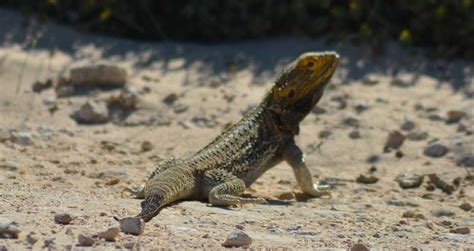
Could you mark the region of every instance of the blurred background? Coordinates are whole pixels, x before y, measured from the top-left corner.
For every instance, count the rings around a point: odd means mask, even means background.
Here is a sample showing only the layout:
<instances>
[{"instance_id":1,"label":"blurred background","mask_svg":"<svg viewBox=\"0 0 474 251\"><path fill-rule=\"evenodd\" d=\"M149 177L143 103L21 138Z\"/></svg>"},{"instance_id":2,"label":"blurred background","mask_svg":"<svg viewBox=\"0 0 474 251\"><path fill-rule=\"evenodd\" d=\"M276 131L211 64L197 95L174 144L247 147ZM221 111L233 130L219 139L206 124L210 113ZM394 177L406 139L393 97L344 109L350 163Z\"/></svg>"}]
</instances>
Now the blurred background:
<instances>
[{"instance_id":1,"label":"blurred background","mask_svg":"<svg viewBox=\"0 0 474 251\"><path fill-rule=\"evenodd\" d=\"M366 42L371 45L375 54L380 54L386 41L399 41L403 46L428 48L427 54L438 57L458 57L474 59L474 0L453 0L449 1L433 0L418 1L402 0L397 1L367 0L334 1L324 0L253 0L231 1L209 0L204 1L144 0L135 1L107 0L39 0L33 1L19 0L0 0L0 7L19 10L24 15L37 17L41 20L53 20L70 25L81 31L94 32L135 39L204 42L209 43L284 36L304 36L315 38L322 36L333 41L350 41L355 43Z\"/></svg>"}]
</instances>

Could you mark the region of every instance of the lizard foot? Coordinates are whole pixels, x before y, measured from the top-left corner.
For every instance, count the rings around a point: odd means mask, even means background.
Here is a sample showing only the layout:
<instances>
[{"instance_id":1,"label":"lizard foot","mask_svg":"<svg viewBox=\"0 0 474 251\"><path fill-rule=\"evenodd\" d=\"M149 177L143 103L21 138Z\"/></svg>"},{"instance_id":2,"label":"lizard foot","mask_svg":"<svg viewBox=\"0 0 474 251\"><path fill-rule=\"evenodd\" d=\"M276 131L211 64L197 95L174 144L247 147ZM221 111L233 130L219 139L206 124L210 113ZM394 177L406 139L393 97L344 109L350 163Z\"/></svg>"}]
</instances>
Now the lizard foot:
<instances>
[{"instance_id":1,"label":"lizard foot","mask_svg":"<svg viewBox=\"0 0 474 251\"><path fill-rule=\"evenodd\" d=\"M331 197L330 187L329 185L325 185L321 184L318 182L317 182L313 184L313 188L312 191L309 192L310 195L314 197L318 197L327 196Z\"/></svg>"}]
</instances>

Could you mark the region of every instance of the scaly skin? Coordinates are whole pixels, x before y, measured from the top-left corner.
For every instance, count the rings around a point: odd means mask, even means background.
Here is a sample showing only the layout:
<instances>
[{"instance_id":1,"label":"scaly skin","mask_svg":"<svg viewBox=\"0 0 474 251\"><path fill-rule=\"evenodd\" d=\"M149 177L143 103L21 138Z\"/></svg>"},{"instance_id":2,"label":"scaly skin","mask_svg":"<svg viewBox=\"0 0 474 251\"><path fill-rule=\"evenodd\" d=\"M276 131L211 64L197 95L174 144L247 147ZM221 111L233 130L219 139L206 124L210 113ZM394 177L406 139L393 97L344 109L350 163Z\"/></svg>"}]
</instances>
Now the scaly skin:
<instances>
[{"instance_id":1,"label":"scaly skin","mask_svg":"<svg viewBox=\"0 0 474 251\"><path fill-rule=\"evenodd\" d=\"M207 198L211 204L220 206L239 205L246 203L267 203L263 198L246 198L240 197L244 190L266 171L282 161L286 161L292 168L298 184L305 193L315 197L329 194L328 187L314 184L310 173L304 161L303 153L295 143L294 138L299 132L299 124L317 103L321 97L326 85L336 69L340 59L335 52L324 52L322 53L305 53L289 64L276 80L273 86L259 105L246 115L237 123L229 128L205 147L190 157L183 159L172 158L161 162L146 183L144 191L145 199L142 203L142 211L138 216L148 221L158 214L159 210L164 206L178 200L185 199L200 199Z\"/></svg>"}]
</instances>

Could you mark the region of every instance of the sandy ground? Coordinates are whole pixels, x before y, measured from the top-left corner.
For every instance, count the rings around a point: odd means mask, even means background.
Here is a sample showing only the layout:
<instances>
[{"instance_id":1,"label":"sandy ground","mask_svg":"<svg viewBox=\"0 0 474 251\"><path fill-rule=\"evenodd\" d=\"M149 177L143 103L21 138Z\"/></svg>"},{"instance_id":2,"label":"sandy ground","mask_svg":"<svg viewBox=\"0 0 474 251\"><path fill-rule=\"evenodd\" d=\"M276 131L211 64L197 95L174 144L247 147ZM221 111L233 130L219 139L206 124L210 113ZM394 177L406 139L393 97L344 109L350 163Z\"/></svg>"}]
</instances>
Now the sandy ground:
<instances>
[{"instance_id":1,"label":"sandy ground","mask_svg":"<svg viewBox=\"0 0 474 251\"><path fill-rule=\"evenodd\" d=\"M282 247L293 249L316 248L349 248L358 242L369 248L474 248L474 213L460 208L463 203L474 204L473 169L457 166L458 159L473 153L473 113L474 67L472 62L457 60L448 61L426 58L416 50L406 50L388 44L384 54L375 56L369 46L352 46L348 44L289 38L202 46L184 43L154 43L136 42L80 33L56 24L39 24L6 11L0 13L0 33L0 216L1 222L15 221L20 232L17 239L0 239L0 250L49 249L78 249L78 234L91 236L110 227L119 226L112 216L123 217L138 214L141 202L122 190L142 185L160 159L194 152L206 144L229 124L238 121L244 112L258 103L283 65L305 51L335 50L342 56L341 65L316 110L303 121L297 142L306 153L306 160L313 174L332 185L333 198L313 199L300 194L290 167L283 163L266 173L248 189L247 194L269 198L270 205L248 205L243 208L211 208L206 202L186 201L168 207L146 225L144 234L138 236L119 234L114 242L96 239L93 248L100 250L122 248L220 248L229 233L239 227L254 239L251 248ZM70 115L88 99L103 99L116 94L119 90L99 90L58 99L53 88L38 93L32 92L32 84L67 73L72 67L105 63L124 67L130 73L127 85L139 91L139 108L121 121L97 125L78 125ZM434 174L451 185L455 178L460 178L451 196L429 186L427 176L420 188L402 189L395 180L399 174L413 173ZM384 152L384 144L390 132L396 130L407 136L410 132L400 128L407 119L415 123L415 130L426 131L428 138L419 140L406 139L398 150ZM425 147L436 141L446 146L450 151L439 159L423 155ZM468 113L460 122L446 123L447 113L450 109ZM69 225L56 224L53 218L57 213L67 213L75 217ZM362 184L354 181L361 174L374 176L380 179L374 184ZM162 101L170 94L177 94L177 100L171 105ZM141 146L145 140L153 144L151 151L142 151ZM463 227L470 229L470 234L452 233ZM26 136L27 143L9 136L13 134ZM409 210L419 217L411 218L403 217ZM409 86L393 85L394 80Z\"/></svg>"}]
</instances>

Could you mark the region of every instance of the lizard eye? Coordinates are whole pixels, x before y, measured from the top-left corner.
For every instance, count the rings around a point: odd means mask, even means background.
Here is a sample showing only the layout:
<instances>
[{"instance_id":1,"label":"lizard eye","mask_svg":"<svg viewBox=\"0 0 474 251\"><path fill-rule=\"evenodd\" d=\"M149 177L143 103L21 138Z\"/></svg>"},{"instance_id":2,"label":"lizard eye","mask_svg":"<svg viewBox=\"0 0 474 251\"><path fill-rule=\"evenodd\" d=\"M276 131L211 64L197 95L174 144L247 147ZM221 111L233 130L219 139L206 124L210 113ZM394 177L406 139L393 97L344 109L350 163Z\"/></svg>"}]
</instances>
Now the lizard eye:
<instances>
[{"instance_id":1,"label":"lizard eye","mask_svg":"<svg viewBox=\"0 0 474 251\"><path fill-rule=\"evenodd\" d=\"M295 95L295 91L293 89L291 90L290 91L288 95L289 98L291 98Z\"/></svg>"},{"instance_id":2,"label":"lizard eye","mask_svg":"<svg viewBox=\"0 0 474 251\"><path fill-rule=\"evenodd\" d=\"M306 66L308 69L312 69L312 67L313 67L315 63L312 61L311 61L307 63Z\"/></svg>"}]
</instances>

